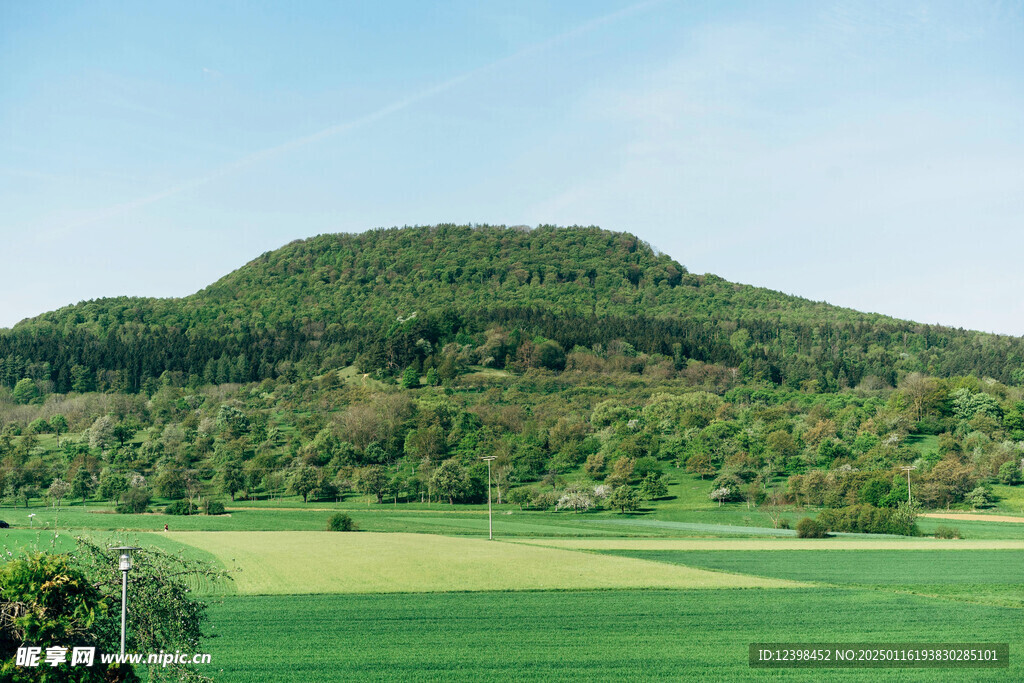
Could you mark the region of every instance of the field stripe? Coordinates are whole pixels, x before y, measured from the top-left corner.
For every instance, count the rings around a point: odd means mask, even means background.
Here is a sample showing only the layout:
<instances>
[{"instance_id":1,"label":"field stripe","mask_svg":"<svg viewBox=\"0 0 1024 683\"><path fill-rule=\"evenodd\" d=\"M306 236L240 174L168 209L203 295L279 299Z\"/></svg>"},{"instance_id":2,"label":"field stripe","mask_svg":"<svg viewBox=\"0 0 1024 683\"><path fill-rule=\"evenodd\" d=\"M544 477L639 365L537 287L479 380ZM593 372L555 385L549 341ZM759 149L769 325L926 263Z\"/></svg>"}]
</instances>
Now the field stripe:
<instances>
[{"instance_id":1,"label":"field stripe","mask_svg":"<svg viewBox=\"0 0 1024 683\"><path fill-rule=\"evenodd\" d=\"M1011 516L1005 515L980 514L962 513L925 513L918 516L929 518L963 521L980 521L1006 523L1024 523L1024 517Z\"/></svg>"},{"instance_id":2,"label":"field stripe","mask_svg":"<svg viewBox=\"0 0 1024 683\"><path fill-rule=\"evenodd\" d=\"M643 588L791 588L807 586L797 582L704 570L633 558L597 555L569 550L458 537L401 533L263 532L182 532L173 534L173 539L213 554L228 568L237 568L235 587L240 594L362 593Z\"/></svg>"},{"instance_id":3,"label":"field stripe","mask_svg":"<svg viewBox=\"0 0 1024 683\"><path fill-rule=\"evenodd\" d=\"M622 538L568 539L560 538L508 539L506 542L576 550L727 550L750 551L793 550L1017 550L1024 549L1024 540L951 539L915 538L908 537L871 539L861 536L854 538L803 539L788 538L742 539L640 539Z\"/></svg>"},{"instance_id":4,"label":"field stripe","mask_svg":"<svg viewBox=\"0 0 1024 683\"><path fill-rule=\"evenodd\" d=\"M789 537L796 537L796 530L779 529L768 527L740 526L717 524L666 521L652 519L617 519L599 518L597 519L580 519L581 523L595 523L626 526L635 528L639 527L654 528L666 530L693 531L705 533L766 536Z\"/></svg>"}]
</instances>

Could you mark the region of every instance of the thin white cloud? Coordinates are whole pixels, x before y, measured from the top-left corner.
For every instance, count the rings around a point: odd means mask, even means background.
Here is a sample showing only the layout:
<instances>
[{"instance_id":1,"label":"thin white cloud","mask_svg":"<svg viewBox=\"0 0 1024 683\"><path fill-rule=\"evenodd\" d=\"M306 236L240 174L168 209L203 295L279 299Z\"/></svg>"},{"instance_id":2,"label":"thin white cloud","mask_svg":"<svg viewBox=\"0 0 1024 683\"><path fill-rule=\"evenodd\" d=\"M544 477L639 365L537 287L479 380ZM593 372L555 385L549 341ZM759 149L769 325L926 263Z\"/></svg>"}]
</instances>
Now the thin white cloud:
<instances>
[{"instance_id":1,"label":"thin white cloud","mask_svg":"<svg viewBox=\"0 0 1024 683\"><path fill-rule=\"evenodd\" d=\"M669 0L647 0L587 21L572 29L518 51L513 54L453 77L404 97L366 115L330 126L314 133L254 152L222 166L212 171L151 194L101 209L75 221L63 224L49 234L53 237L117 217L209 183L280 155L369 125L416 104L444 93L467 81L497 70L512 63L542 52L567 41L667 2ZM216 72L203 66L203 71L212 74Z\"/></svg>"}]
</instances>

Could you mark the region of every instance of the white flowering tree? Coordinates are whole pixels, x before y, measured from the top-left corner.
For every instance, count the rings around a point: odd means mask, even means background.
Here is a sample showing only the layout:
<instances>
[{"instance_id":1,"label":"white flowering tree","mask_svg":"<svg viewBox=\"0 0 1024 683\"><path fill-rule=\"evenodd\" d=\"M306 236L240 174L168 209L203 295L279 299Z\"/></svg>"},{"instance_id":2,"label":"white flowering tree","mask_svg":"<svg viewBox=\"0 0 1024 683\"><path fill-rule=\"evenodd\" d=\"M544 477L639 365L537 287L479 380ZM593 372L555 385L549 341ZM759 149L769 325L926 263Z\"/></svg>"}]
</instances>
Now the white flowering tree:
<instances>
[{"instance_id":1,"label":"white flowering tree","mask_svg":"<svg viewBox=\"0 0 1024 683\"><path fill-rule=\"evenodd\" d=\"M728 487L722 487L712 491L709 495L710 499L718 502L720 507L722 505L723 501L728 500L732 494Z\"/></svg>"},{"instance_id":2,"label":"white flowering tree","mask_svg":"<svg viewBox=\"0 0 1024 683\"><path fill-rule=\"evenodd\" d=\"M588 493L581 491L570 491L563 494L556 504L556 510L567 509L571 509L576 512L589 510L594 504L594 500Z\"/></svg>"}]
</instances>

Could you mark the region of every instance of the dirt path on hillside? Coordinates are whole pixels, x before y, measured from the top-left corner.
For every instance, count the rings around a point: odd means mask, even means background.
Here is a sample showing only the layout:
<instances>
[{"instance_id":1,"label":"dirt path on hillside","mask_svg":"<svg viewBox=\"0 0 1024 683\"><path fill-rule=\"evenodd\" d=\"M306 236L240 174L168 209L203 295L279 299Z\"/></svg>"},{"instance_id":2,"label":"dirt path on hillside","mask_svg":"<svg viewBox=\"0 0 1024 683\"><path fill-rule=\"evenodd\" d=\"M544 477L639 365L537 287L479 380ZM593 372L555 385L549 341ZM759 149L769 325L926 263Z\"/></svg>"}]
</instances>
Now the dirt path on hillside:
<instances>
[{"instance_id":1,"label":"dirt path on hillside","mask_svg":"<svg viewBox=\"0 0 1024 683\"><path fill-rule=\"evenodd\" d=\"M967 513L927 513L919 515L921 517L954 520L984 521L1018 523L1024 523L1024 517L1018 517L1002 515L975 514Z\"/></svg>"}]
</instances>

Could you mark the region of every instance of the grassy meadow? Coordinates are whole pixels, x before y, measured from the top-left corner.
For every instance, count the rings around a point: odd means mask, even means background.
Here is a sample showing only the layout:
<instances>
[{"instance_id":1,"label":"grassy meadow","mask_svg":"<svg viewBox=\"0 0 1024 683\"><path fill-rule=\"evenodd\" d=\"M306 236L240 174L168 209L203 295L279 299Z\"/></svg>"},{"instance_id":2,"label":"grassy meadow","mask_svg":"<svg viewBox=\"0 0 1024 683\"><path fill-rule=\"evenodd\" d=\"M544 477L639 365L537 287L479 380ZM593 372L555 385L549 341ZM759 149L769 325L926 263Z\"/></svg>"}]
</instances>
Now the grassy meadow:
<instances>
[{"instance_id":1,"label":"grassy meadow","mask_svg":"<svg viewBox=\"0 0 1024 683\"><path fill-rule=\"evenodd\" d=\"M708 481L676 472L668 496L632 514L544 512L496 504L490 542L486 506L413 503L380 505L361 497L304 504L294 497L228 503L228 514L216 516L121 515L102 505L0 508L0 516L13 526L0 531L0 549L12 555L34 549L72 551L77 534L108 545L125 542L205 560L232 573L233 581L192 585L210 604L208 648L215 663L203 672L218 681L451 680L565 680L583 677L594 680L1019 680L1024 670L1015 657L1024 643L1024 524L995 520L1014 511L1000 505L981 519L918 519L925 535L944 525L958 528L962 539L841 534L824 539L798 539L791 529L775 528L769 515L738 502L720 507L707 499ZM1010 670L760 670L747 667L749 642L949 642L978 640L1011 643ZM328 517L339 510L349 514L359 527L356 533L325 532ZM791 523L816 511L790 509L783 516Z\"/></svg>"},{"instance_id":2,"label":"grassy meadow","mask_svg":"<svg viewBox=\"0 0 1024 683\"><path fill-rule=\"evenodd\" d=\"M617 588L792 588L800 585L786 580L768 579L616 556L586 555L574 551L465 538L421 534L335 533L326 532L232 532L216 533L187 532L172 535L176 541L200 548L216 557L223 566L236 571L234 583L241 594L360 593L612 589Z\"/></svg>"},{"instance_id":3,"label":"grassy meadow","mask_svg":"<svg viewBox=\"0 0 1024 683\"><path fill-rule=\"evenodd\" d=\"M774 641L949 642L983 639L1010 643L1014 653L1024 645L1020 624L1021 610L868 590L819 587L803 590L658 590L498 592L345 595L241 596L227 599L211 608L213 632L221 636L210 641L218 679L243 683L354 680L638 680L941 681L1020 680L1024 667L1011 656L1010 670L761 670L747 668L748 643Z\"/></svg>"}]
</instances>

